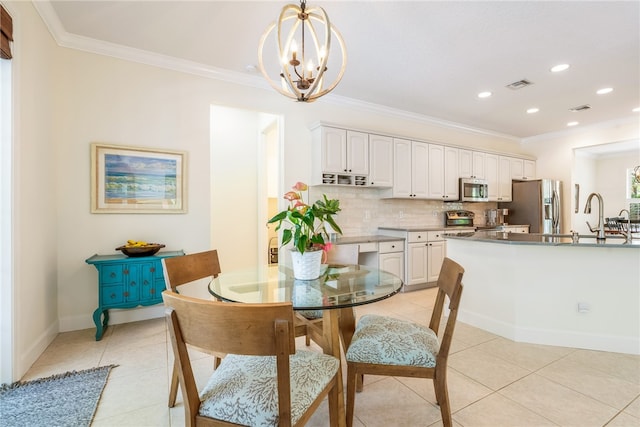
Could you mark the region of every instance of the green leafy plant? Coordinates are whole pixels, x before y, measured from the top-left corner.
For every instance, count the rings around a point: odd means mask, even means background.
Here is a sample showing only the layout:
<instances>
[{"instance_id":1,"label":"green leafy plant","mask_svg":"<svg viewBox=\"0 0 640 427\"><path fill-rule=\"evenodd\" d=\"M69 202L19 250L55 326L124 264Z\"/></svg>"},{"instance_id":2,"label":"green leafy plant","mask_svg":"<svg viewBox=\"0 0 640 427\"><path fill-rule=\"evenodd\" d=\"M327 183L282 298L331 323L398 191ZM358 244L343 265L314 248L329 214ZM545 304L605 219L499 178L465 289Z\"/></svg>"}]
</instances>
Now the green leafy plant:
<instances>
[{"instance_id":1,"label":"green leafy plant","mask_svg":"<svg viewBox=\"0 0 640 427\"><path fill-rule=\"evenodd\" d=\"M325 236L328 240L326 224L330 225L335 232L342 234L340 227L336 223L333 216L341 210L337 199L329 199L323 193L323 198L310 205L305 202L302 196L302 192L307 191L308 187L305 183L299 182L292 187L292 191L287 192L284 197L289 203L289 207L271 218L267 224L277 223L276 232L286 225L286 228L282 232L281 246L284 246L293 240L294 247L302 254L306 251L319 249L328 250L331 244L325 241Z\"/></svg>"}]
</instances>

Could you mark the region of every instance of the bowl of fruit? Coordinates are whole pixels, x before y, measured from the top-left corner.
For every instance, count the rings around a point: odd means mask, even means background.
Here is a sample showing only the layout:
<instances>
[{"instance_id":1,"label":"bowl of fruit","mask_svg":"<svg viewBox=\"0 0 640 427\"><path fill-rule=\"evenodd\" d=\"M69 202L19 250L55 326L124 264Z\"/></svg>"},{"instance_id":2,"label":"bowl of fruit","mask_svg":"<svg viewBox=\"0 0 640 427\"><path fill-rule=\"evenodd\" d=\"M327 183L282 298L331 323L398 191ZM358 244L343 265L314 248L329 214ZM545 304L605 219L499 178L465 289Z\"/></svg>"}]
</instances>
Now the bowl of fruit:
<instances>
[{"instance_id":1,"label":"bowl of fruit","mask_svg":"<svg viewBox=\"0 0 640 427\"><path fill-rule=\"evenodd\" d=\"M128 240L126 244L116 248L116 250L120 250L124 255L131 257L140 257L151 256L157 253L160 249L166 246L163 244L153 243L149 243L142 241Z\"/></svg>"}]
</instances>

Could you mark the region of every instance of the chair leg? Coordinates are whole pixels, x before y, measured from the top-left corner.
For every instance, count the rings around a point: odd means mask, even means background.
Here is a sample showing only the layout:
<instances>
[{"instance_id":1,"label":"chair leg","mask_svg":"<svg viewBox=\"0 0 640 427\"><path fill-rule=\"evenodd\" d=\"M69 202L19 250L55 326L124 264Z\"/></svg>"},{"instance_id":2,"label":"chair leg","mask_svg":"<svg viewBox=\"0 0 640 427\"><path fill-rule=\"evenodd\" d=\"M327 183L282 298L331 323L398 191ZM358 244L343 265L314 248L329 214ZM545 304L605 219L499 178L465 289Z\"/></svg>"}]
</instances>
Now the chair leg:
<instances>
[{"instance_id":1,"label":"chair leg","mask_svg":"<svg viewBox=\"0 0 640 427\"><path fill-rule=\"evenodd\" d=\"M305 335L305 340L306 346L310 346L311 340L309 335L307 335L309 334Z\"/></svg>"},{"instance_id":2,"label":"chair leg","mask_svg":"<svg viewBox=\"0 0 640 427\"><path fill-rule=\"evenodd\" d=\"M177 398L178 386L179 388L178 367L174 361L174 364L171 381L168 404L169 407L174 407ZM220 364L222 359L219 357L214 357L214 370L218 368Z\"/></svg>"},{"instance_id":3,"label":"chair leg","mask_svg":"<svg viewBox=\"0 0 640 427\"><path fill-rule=\"evenodd\" d=\"M174 362L174 363L169 394L168 406L171 408L175 406L176 401L179 382L178 376L178 372L177 361Z\"/></svg>"},{"instance_id":4,"label":"chair leg","mask_svg":"<svg viewBox=\"0 0 640 427\"><path fill-rule=\"evenodd\" d=\"M357 385L358 379L361 375L357 373L355 369L352 365L348 363L347 366L347 383L346 410L346 427L353 427L355 400L355 396Z\"/></svg>"},{"instance_id":5,"label":"chair leg","mask_svg":"<svg viewBox=\"0 0 640 427\"><path fill-rule=\"evenodd\" d=\"M434 384L436 399L440 407L441 414L444 427L452 427L452 422L451 411L446 381L446 377L441 378L434 378Z\"/></svg>"}]
</instances>

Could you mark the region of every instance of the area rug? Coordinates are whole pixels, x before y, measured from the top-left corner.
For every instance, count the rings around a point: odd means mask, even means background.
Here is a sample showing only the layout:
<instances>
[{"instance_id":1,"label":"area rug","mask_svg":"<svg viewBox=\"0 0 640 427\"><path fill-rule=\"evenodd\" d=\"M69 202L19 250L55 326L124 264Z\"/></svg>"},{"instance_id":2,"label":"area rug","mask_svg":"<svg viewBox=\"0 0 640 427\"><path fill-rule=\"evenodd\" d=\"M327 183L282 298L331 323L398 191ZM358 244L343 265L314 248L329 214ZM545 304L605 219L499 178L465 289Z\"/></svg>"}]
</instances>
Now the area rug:
<instances>
[{"instance_id":1,"label":"area rug","mask_svg":"<svg viewBox=\"0 0 640 427\"><path fill-rule=\"evenodd\" d=\"M74 427L89 426L94 416L97 406L111 369L117 365L111 365L80 371L74 371L26 382L17 382L11 385L5 384L0 387L0 426L5 427L45 426L58 427Z\"/></svg>"}]
</instances>

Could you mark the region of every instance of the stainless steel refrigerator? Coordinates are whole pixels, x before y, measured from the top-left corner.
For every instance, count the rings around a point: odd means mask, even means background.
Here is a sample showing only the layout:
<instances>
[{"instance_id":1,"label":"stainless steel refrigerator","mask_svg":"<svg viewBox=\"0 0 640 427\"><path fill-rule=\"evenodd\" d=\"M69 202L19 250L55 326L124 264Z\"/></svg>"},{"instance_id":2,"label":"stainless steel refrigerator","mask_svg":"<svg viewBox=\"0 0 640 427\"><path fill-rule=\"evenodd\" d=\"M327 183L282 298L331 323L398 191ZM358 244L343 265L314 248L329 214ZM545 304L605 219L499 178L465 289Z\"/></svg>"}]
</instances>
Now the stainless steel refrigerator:
<instances>
[{"instance_id":1,"label":"stainless steel refrigerator","mask_svg":"<svg viewBox=\"0 0 640 427\"><path fill-rule=\"evenodd\" d=\"M512 181L512 201L499 203L498 208L509 208L508 222L511 224L523 225L530 224L530 233L561 234L561 203L562 191L561 193L562 181L547 179L540 179L529 181Z\"/></svg>"}]
</instances>

